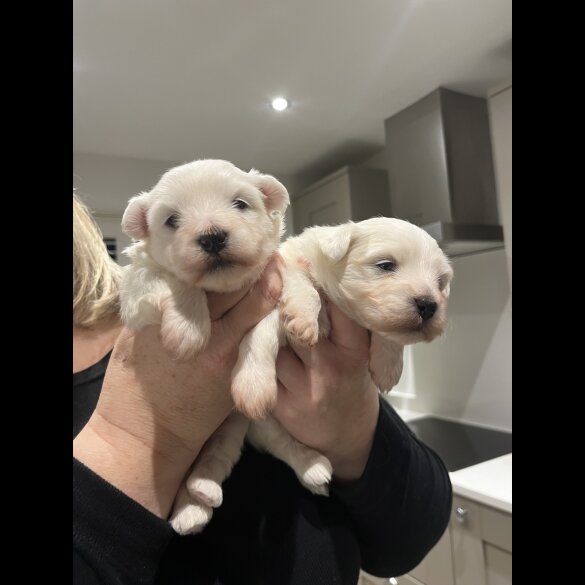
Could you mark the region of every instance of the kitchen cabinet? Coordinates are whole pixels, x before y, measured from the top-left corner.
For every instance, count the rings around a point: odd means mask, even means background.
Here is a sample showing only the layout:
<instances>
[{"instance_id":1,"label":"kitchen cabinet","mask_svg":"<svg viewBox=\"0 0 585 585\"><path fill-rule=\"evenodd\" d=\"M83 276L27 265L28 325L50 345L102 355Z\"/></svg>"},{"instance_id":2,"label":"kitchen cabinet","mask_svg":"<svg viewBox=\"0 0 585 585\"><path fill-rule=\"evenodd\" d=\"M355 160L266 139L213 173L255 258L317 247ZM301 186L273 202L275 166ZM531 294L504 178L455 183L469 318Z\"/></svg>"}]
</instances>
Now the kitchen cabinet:
<instances>
[{"instance_id":1,"label":"kitchen cabinet","mask_svg":"<svg viewBox=\"0 0 585 585\"><path fill-rule=\"evenodd\" d=\"M455 585L512 585L512 519L511 515L455 495L453 501L454 514L450 526L452 544Z\"/></svg>"},{"instance_id":2,"label":"kitchen cabinet","mask_svg":"<svg viewBox=\"0 0 585 585\"><path fill-rule=\"evenodd\" d=\"M317 182L301 192L292 202L293 221L295 234L301 233L304 228L314 225L335 225L349 220L358 221L379 215L390 216L390 202L388 184L388 177L386 171L379 169L349 166L341 169Z\"/></svg>"},{"instance_id":3,"label":"kitchen cabinet","mask_svg":"<svg viewBox=\"0 0 585 585\"><path fill-rule=\"evenodd\" d=\"M512 515L460 496L454 495L452 517L449 526L437 544L419 565L406 575L396 577L392 580L378 578L362 573L358 585L388 585L389 583L401 585L512 585Z\"/></svg>"}]
</instances>

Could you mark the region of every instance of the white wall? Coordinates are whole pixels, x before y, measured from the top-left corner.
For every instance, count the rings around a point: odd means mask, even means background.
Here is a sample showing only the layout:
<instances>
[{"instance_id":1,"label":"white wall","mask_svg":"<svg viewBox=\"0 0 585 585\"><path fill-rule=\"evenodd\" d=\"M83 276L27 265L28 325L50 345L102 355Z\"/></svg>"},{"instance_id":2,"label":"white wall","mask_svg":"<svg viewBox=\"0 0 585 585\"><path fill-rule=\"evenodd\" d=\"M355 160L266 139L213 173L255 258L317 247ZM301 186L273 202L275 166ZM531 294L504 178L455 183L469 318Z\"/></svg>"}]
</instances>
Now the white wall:
<instances>
[{"instance_id":1,"label":"white wall","mask_svg":"<svg viewBox=\"0 0 585 585\"><path fill-rule=\"evenodd\" d=\"M153 161L120 157L85 154L76 153L73 158L74 184L78 193L94 211L98 212L122 214L129 199L143 190L149 190L158 180L162 174L178 163Z\"/></svg>"},{"instance_id":2,"label":"white wall","mask_svg":"<svg viewBox=\"0 0 585 585\"><path fill-rule=\"evenodd\" d=\"M505 249L453 258L454 276L449 304L449 326L444 336L428 345L416 345L409 349L403 378L389 399L395 406L508 430L512 429L512 332L511 287L512 230L511 215L512 187L511 183L512 163L511 151L512 85L494 92L488 100L500 215L505 237ZM365 162L366 166L378 166L384 163L381 153ZM400 392L414 394L414 398L400 396Z\"/></svg>"},{"instance_id":3,"label":"white wall","mask_svg":"<svg viewBox=\"0 0 585 585\"><path fill-rule=\"evenodd\" d=\"M488 101L491 128L492 132L493 150L499 206L500 218L503 226L510 283L512 282L512 87L510 86L502 90L495 92Z\"/></svg>"},{"instance_id":4,"label":"white wall","mask_svg":"<svg viewBox=\"0 0 585 585\"><path fill-rule=\"evenodd\" d=\"M416 398L402 398L390 395L390 402L399 407L499 428L511 430L512 367L511 358L511 300L507 274L506 256L503 250L453 258L454 277L449 304L449 325L444 335L430 344L418 344L410 348L412 363L404 378L410 377L410 389L399 385L396 390L413 390Z\"/></svg>"},{"instance_id":5,"label":"white wall","mask_svg":"<svg viewBox=\"0 0 585 585\"><path fill-rule=\"evenodd\" d=\"M163 162L108 156L74 153L73 163L74 177L74 186L79 196L92 209L95 218L105 237L112 237L116 239L118 252L117 259L121 265L127 264L126 256L121 255L121 251L130 244L130 238L123 233L120 226L122 216L129 199L140 192L151 188L164 172L176 164L172 162Z\"/></svg>"},{"instance_id":6,"label":"white wall","mask_svg":"<svg viewBox=\"0 0 585 585\"><path fill-rule=\"evenodd\" d=\"M385 147L378 152L370 157L366 160L359 166L370 168L376 168L380 169L387 170L387 159Z\"/></svg>"}]
</instances>

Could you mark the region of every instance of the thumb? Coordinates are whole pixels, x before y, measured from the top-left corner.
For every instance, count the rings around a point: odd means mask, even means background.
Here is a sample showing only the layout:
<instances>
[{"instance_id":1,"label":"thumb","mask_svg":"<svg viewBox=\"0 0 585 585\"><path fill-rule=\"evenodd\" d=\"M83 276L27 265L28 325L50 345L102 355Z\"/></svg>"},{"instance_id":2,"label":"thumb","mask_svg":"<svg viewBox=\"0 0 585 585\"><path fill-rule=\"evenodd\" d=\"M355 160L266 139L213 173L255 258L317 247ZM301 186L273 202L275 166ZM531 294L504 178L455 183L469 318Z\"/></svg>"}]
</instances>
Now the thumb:
<instances>
[{"instance_id":1,"label":"thumb","mask_svg":"<svg viewBox=\"0 0 585 585\"><path fill-rule=\"evenodd\" d=\"M339 348L345 349L354 352L359 352L367 351L369 347L369 335L368 331L349 318L340 308L330 301L327 301L326 308L330 320L331 328L329 338L332 343Z\"/></svg>"},{"instance_id":2,"label":"thumb","mask_svg":"<svg viewBox=\"0 0 585 585\"><path fill-rule=\"evenodd\" d=\"M279 255L275 254L268 263L261 277L244 297L219 320L214 325L221 326L223 335L238 345L246 333L273 310L279 300L282 289L282 278L280 272L282 265L282 260Z\"/></svg>"}]
</instances>

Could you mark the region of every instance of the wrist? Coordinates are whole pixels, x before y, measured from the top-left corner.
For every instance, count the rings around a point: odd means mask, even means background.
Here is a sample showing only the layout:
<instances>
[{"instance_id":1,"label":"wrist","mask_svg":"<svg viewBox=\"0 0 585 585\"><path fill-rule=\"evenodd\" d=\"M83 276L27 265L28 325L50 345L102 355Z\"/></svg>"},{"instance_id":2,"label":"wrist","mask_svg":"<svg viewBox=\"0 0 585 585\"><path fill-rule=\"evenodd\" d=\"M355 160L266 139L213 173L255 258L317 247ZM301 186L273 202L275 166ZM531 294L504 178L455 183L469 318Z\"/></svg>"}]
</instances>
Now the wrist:
<instances>
[{"instance_id":1,"label":"wrist","mask_svg":"<svg viewBox=\"0 0 585 585\"><path fill-rule=\"evenodd\" d=\"M352 422L351 429L343 432L343 440L338 440L329 447L323 450L323 454L328 457L332 465L334 479L341 482L357 480L361 477L365 469L372 448L379 415L379 400L376 392L368 398L363 410Z\"/></svg>"},{"instance_id":2,"label":"wrist","mask_svg":"<svg viewBox=\"0 0 585 585\"><path fill-rule=\"evenodd\" d=\"M168 517L177 491L190 465L198 453L178 444L174 450L160 449L125 429L112 423L97 413L94 414L73 442L73 456L128 496L156 515L164 519Z\"/></svg>"}]
</instances>

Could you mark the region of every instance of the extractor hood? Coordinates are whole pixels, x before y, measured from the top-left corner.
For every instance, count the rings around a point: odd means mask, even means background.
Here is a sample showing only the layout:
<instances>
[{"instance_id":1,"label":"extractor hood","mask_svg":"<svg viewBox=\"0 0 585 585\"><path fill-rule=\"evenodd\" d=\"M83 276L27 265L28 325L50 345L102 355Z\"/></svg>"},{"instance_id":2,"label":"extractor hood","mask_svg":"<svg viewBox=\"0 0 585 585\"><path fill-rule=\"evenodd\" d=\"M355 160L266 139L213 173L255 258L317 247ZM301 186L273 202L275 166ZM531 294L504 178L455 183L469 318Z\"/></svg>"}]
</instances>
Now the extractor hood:
<instances>
[{"instance_id":1,"label":"extractor hood","mask_svg":"<svg viewBox=\"0 0 585 585\"><path fill-rule=\"evenodd\" d=\"M499 220L487 103L484 99L440 88L385 121L386 146L392 215L420 226L433 236L448 256L457 256L504 247L503 232Z\"/></svg>"}]
</instances>

